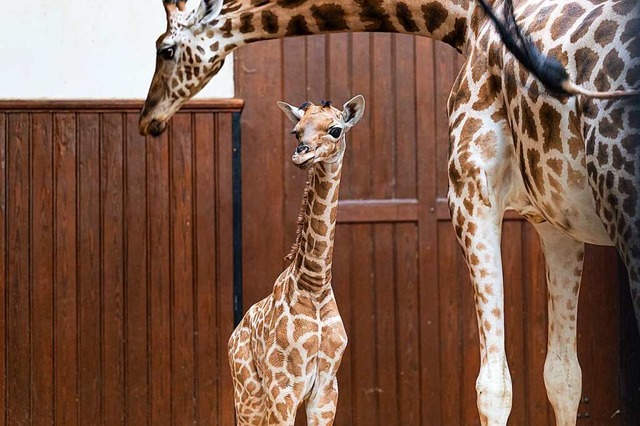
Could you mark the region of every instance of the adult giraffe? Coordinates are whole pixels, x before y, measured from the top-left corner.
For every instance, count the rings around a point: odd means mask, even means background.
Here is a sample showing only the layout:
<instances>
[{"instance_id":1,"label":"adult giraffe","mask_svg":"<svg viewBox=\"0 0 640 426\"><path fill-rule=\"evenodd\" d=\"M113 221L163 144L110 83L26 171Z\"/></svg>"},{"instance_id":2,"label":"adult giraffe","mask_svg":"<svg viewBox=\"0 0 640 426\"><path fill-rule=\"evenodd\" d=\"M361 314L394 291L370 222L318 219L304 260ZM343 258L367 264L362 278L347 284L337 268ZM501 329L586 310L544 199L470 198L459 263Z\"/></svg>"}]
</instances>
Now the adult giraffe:
<instances>
[{"instance_id":1,"label":"adult giraffe","mask_svg":"<svg viewBox=\"0 0 640 426\"><path fill-rule=\"evenodd\" d=\"M517 210L536 226L546 259L549 296L549 340L544 372L545 385L559 425L574 425L581 391L581 373L576 354L576 318L585 242L617 246L627 266L636 313L640 320L640 142L640 107L623 100L594 100L600 93L572 97L549 93L505 48L504 43L480 5L470 0L340 0L203 0L194 12L185 11L184 1L165 3L168 24L166 32L157 40L157 67L140 120L140 133L160 134L171 116L218 72L226 55L240 45L260 40L330 32L360 31L399 32L426 36L449 43L467 57L454 86L448 104L450 126L449 203L456 235L464 253L474 287L480 340L481 367L476 384L478 408L483 425L505 425L510 412L513 391L505 354L503 281L500 246L501 224L505 210ZM559 75L552 88L562 93L637 89L640 73L640 4L635 0L523 0L515 8L516 21L539 49L558 59L576 84ZM519 55L543 77L548 69L535 53L531 56ZM501 10L501 0L488 2Z\"/></svg>"}]
</instances>

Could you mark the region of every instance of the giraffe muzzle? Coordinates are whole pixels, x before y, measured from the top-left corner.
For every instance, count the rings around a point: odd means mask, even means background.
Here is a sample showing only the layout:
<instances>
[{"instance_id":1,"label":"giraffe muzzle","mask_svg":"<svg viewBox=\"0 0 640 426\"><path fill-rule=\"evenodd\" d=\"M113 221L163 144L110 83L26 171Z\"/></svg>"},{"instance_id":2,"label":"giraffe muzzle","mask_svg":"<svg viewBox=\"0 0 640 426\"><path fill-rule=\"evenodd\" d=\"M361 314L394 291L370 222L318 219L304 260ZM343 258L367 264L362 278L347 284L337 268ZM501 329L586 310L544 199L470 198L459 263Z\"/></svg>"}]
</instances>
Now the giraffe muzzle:
<instances>
[{"instance_id":1,"label":"giraffe muzzle","mask_svg":"<svg viewBox=\"0 0 640 426\"><path fill-rule=\"evenodd\" d=\"M310 146L299 144L292 156L292 162L298 167L302 169L308 168L312 164L316 157L315 150L311 150Z\"/></svg>"}]
</instances>

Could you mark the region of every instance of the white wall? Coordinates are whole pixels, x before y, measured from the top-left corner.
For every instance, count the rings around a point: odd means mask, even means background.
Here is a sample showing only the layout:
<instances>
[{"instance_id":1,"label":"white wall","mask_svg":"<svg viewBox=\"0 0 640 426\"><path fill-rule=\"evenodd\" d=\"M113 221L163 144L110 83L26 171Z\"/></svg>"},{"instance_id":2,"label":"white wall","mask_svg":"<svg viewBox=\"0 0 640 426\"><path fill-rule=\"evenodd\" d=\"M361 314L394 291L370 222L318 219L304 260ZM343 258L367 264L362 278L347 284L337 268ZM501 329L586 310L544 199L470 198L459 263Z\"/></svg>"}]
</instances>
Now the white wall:
<instances>
[{"instance_id":1,"label":"white wall","mask_svg":"<svg viewBox=\"0 0 640 426\"><path fill-rule=\"evenodd\" d=\"M165 15L161 0L98 1L68 0L15 0L2 2L0 18L0 98L23 99L91 99L116 98L133 99L146 97L155 66L155 40L166 28ZM203 90L197 97L234 97L233 61L230 55L220 73ZM199 0L191 0L188 4L194 8Z\"/></svg>"}]
</instances>

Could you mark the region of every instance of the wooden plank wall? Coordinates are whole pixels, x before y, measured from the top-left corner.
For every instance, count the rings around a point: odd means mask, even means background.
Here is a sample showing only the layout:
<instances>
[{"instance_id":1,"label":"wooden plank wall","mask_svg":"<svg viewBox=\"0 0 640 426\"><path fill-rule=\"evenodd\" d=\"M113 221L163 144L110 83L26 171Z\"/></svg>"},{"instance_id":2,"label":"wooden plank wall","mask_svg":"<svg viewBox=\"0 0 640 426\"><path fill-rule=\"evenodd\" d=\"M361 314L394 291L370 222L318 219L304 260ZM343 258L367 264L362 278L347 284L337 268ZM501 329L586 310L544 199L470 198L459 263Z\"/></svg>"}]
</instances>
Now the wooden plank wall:
<instances>
[{"instance_id":1,"label":"wooden plank wall","mask_svg":"<svg viewBox=\"0 0 640 426\"><path fill-rule=\"evenodd\" d=\"M241 101L193 103L176 116L164 137L144 139L137 134L137 115L142 102L0 102L0 338L0 403L2 424L114 425L119 424L233 424L233 407L225 345L233 325L232 284L231 147L232 113L241 110Z\"/></svg>"},{"instance_id":2,"label":"wooden plank wall","mask_svg":"<svg viewBox=\"0 0 640 426\"><path fill-rule=\"evenodd\" d=\"M244 309L268 294L277 275L285 266L283 259L293 241L297 213L306 173L294 168L289 160L296 143L289 133L291 125L274 103L277 99L296 104L330 98L338 107L355 94L363 94L368 102L365 117L349 134L336 238L334 284L337 299L349 336L349 345L339 373L340 398L337 425L479 425L475 401L475 381L479 366L478 340L472 293L466 266L456 243L446 205L448 136L445 102L462 59L448 47L425 39L386 34L342 34L263 42L241 48L236 57L237 94L247 102L242 118L243 169ZM507 347L514 387L514 403L511 425L554 425L542 378L546 344L546 296L544 264L537 235L523 219L511 214L504 226L503 239L506 291ZM588 252L580 307L579 356L584 374L584 393L589 402L579 407L592 424L619 424L619 315L616 253L611 249L590 247Z\"/></svg>"}]
</instances>

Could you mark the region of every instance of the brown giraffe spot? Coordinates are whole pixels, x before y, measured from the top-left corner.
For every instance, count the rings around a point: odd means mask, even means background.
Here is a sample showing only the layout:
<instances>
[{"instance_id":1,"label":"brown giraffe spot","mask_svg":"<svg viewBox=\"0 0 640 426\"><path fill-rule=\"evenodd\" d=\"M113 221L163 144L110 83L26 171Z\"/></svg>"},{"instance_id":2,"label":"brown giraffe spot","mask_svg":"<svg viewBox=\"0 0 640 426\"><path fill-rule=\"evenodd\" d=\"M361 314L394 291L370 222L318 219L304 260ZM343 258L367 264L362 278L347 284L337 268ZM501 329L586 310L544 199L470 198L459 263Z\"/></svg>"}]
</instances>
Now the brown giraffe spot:
<instances>
[{"instance_id":1,"label":"brown giraffe spot","mask_svg":"<svg viewBox=\"0 0 640 426\"><path fill-rule=\"evenodd\" d=\"M239 32L243 34L249 33L255 31L255 28L253 24L253 18L254 14L250 12L245 12L240 15L240 23Z\"/></svg>"},{"instance_id":2,"label":"brown giraffe spot","mask_svg":"<svg viewBox=\"0 0 640 426\"><path fill-rule=\"evenodd\" d=\"M469 117L465 123L461 131L461 135L460 136L461 140L466 141L472 140L474 135L477 133L482 126L482 120L474 117Z\"/></svg>"},{"instance_id":3,"label":"brown giraffe spot","mask_svg":"<svg viewBox=\"0 0 640 426\"><path fill-rule=\"evenodd\" d=\"M232 31L233 28L231 19L227 19L224 24L220 27L220 31L221 31L224 38L230 38L233 36Z\"/></svg>"},{"instance_id":4,"label":"brown giraffe spot","mask_svg":"<svg viewBox=\"0 0 640 426\"><path fill-rule=\"evenodd\" d=\"M578 84L583 84L589 81L597 64L599 57L597 53L591 49L587 47L582 48L577 50L574 58L576 62L577 67L576 82Z\"/></svg>"},{"instance_id":5,"label":"brown giraffe spot","mask_svg":"<svg viewBox=\"0 0 640 426\"><path fill-rule=\"evenodd\" d=\"M499 122L505 119L507 115L506 110L503 104L501 103L499 109L494 112L491 116L491 119L495 122Z\"/></svg>"},{"instance_id":6,"label":"brown giraffe spot","mask_svg":"<svg viewBox=\"0 0 640 426\"><path fill-rule=\"evenodd\" d=\"M618 27L618 23L612 20L605 20L600 23L594 34L594 38L597 43L604 47L608 45L613 41L617 31Z\"/></svg>"},{"instance_id":7,"label":"brown giraffe spot","mask_svg":"<svg viewBox=\"0 0 640 426\"><path fill-rule=\"evenodd\" d=\"M294 340L298 341L303 334L310 332L317 332L318 328L317 324L313 321L303 318L297 317L293 319L293 328L294 326L293 334Z\"/></svg>"},{"instance_id":8,"label":"brown giraffe spot","mask_svg":"<svg viewBox=\"0 0 640 426\"><path fill-rule=\"evenodd\" d=\"M539 96L539 86L537 82L538 81L533 81L530 86L529 88L529 92L528 93L529 97L534 104L538 102Z\"/></svg>"},{"instance_id":9,"label":"brown giraffe spot","mask_svg":"<svg viewBox=\"0 0 640 426\"><path fill-rule=\"evenodd\" d=\"M539 10L535 15L536 19L534 21L527 29L528 33L533 33L545 29L549 20L550 16L553 12L557 6L557 3L552 5L546 6Z\"/></svg>"},{"instance_id":10,"label":"brown giraffe spot","mask_svg":"<svg viewBox=\"0 0 640 426\"><path fill-rule=\"evenodd\" d=\"M332 187L333 186L331 182L325 181L317 181L314 186L315 194L321 199L326 199L328 195L328 193Z\"/></svg>"},{"instance_id":11,"label":"brown giraffe spot","mask_svg":"<svg viewBox=\"0 0 640 426\"><path fill-rule=\"evenodd\" d=\"M484 328L487 332L491 331L492 327L488 320L485 320L483 324Z\"/></svg>"},{"instance_id":12,"label":"brown giraffe spot","mask_svg":"<svg viewBox=\"0 0 640 426\"><path fill-rule=\"evenodd\" d=\"M449 180L451 184L457 197L460 197L464 188L464 183L460 174L454 162L451 162L449 166Z\"/></svg>"},{"instance_id":13,"label":"brown giraffe spot","mask_svg":"<svg viewBox=\"0 0 640 426\"><path fill-rule=\"evenodd\" d=\"M422 10L427 29L429 33L434 33L446 20L448 16L448 12L446 8L439 2L434 1L422 6Z\"/></svg>"},{"instance_id":14,"label":"brown giraffe spot","mask_svg":"<svg viewBox=\"0 0 640 426\"><path fill-rule=\"evenodd\" d=\"M555 158L551 158L547 159L546 163L549 167L557 176L561 176L562 174L564 163L563 161Z\"/></svg>"},{"instance_id":15,"label":"brown giraffe spot","mask_svg":"<svg viewBox=\"0 0 640 426\"><path fill-rule=\"evenodd\" d=\"M600 16L603 12L603 5L598 5L581 21L577 29L571 35L570 39L571 43L575 43L579 40L583 38L593 24Z\"/></svg>"},{"instance_id":16,"label":"brown giraffe spot","mask_svg":"<svg viewBox=\"0 0 640 426\"><path fill-rule=\"evenodd\" d=\"M586 11L579 5L575 3L571 3L564 6L558 18L554 22L551 27L551 36L554 41L565 35L567 32Z\"/></svg>"},{"instance_id":17,"label":"brown giraffe spot","mask_svg":"<svg viewBox=\"0 0 640 426\"><path fill-rule=\"evenodd\" d=\"M455 95L450 98L449 110L452 110L454 106L459 105L463 105L470 101L471 93L469 89L469 85L467 79L462 79L452 91ZM464 118L461 114L460 119Z\"/></svg>"},{"instance_id":18,"label":"brown giraffe spot","mask_svg":"<svg viewBox=\"0 0 640 426\"><path fill-rule=\"evenodd\" d=\"M285 8L294 8L299 6L305 3L307 1L305 0L277 0L277 4L282 7Z\"/></svg>"},{"instance_id":19,"label":"brown giraffe spot","mask_svg":"<svg viewBox=\"0 0 640 426\"><path fill-rule=\"evenodd\" d=\"M322 272L323 267L322 266L322 265L310 259L306 258L304 260L304 267L308 270L312 272L318 273Z\"/></svg>"},{"instance_id":20,"label":"brown giraffe spot","mask_svg":"<svg viewBox=\"0 0 640 426\"><path fill-rule=\"evenodd\" d=\"M566 67L568 65L569 59L568 53L564 50L562 49L562 45L560 45L555 47L549 51L549 56L550 56L558 60L562 65Z\"/></svg>"},{"instance_id":21,"label":"brown giraffe spot","mask_svg":"<svg viewBox=\"0 0 640 426\"><path fill-rule=\"evenodd\" d=\"M319 341L317 336L316 335L312 335L303 343L302 347L309 353L317 352L317 351L319 347Z\"/></svg>"},{"instance_id":22,"label":"brown giraffe spot","mask_svg":"<svg viewBox=\"0 0 640 426\"><path fill-rule=\"evenodd\" d=\"M314 5L311 7L312 15L321 31L339 31L348 30L348 26L345 17L345 10L340 5L334 4L326 4L318 6Z\"/></svg>"},{"instance_id":23,"label":"brown giraffe spot","mask_svg":"<svg viewBox=\"0 0 640 426\"><path fill-rule=\"evenodd\" d=\"M620 1L616 3L615 3L613 7L613 11L618 14L623 15L623 16L629 14L633 9L636 4L636 2L632 1Z\"/></svg>"},{"instance_id":24,"label":"brown giraffe spot","mask_svg":"<svg viewBox=\"0 0 640 426\"><path fill-rule=\"evenodd\" d=\"M624 68L624 61L619 57L617 49L612 49L607 55L604 60L604 69L606 72L612 79L617 80L621 74Z\"/></svg>"},{"instance_id":25,"label":"brown giraffe spot","mask_svg":"<svg viewBox=\"0 0 640 426\"><path fill-rule=\"evenodd\" d=\"M494 307L491 311L492 314L496 319L500 319L501 317L501 310L496 307Z\"/></svg>"},{"instance_id":26,"label":"brown giraffe spot","mask_svg":"<svg viewBox=\"0 0 640 426\"><path fill-rule=\"evenodd\" d=\"M219 48L219 42L216 41L216 42L210 45L210 49L212 52L216 52Z\"/></svg>"},{"instance_id":27,"label":"brown giraffe spot","mask_svg":"<svg viewBox=\"0 0 640 426\"><path fill-rule=\"evenodd\" d=\"M318 200L317 200L313 202L313 204L312 211L313 215L318 216L324 214L326 210L327 206Z\"/></svg>"},{"instance_id":28,"label":"brown giraffe spot","mask_svg":"<svg viewBox=\"0 0 640 426\"><path fill-rule=\"evenodd\" d=\"M409 8L406 3L400 2L396 4L396 15L399 22L405 31L409 33L414 32L418 32L419 28L416 23Z\"/></svg>"},{"instance_id":29,"label":"brown giraffe spot","mask_svg":"<svg viewBox=\"0 0 640 426\"><path fill-rule=\"evenodd\" d=\"M365 31L376 32L396 32L395 28L391 22L389 14L385 12L385 7L383 4L383 0L355 0L355 3L359 5L361 8L360 18L365 22L370 22L365 27Z\"/></svg>"},{"instance_id":30,"label":"brown giraffe spot","mask_svg":"<svg viewBox=\"0 0 640 426\"><path fill-rule=\"evenodd\" d=\"M489 296L493 296L494 294L493 286L490 284L489 284L485 286L485 291Z\"/></svg>"},{"instance_id":31,"label":"brown giraffe spot","mask_svg":"<svg viewBox=\"0 0 640 426\"><path fill-rule=\"evenodd\" d=\"M289 345L287 332L287 328L288 320L286 317L282 317L278 322L276 326L276 334L275 336L276 342L280 348L285 348Z\"/></svg>"},{"instance_id":32,"label":"brown giraffe spot","mask_svg":"<svg viewBox=\"0 0 640 426\"><path fill-rule=\"evenodd\" d=\"M490 45L488 49L487 60L489 67L501 68L504 60L503 54L503 50L504 46L501 42L494 41Z\"/></svg>"},{"instance_id":33,"label":"brown giraffe spot","mask_svg":"<svg viewBox=\"0 0 640 426\"><path fill-rule=\"evenodd\" d=\"M466 18L456 18L454 25L454 29L442 38L441 40L445 43L450 45L460 52L462 47L466 40Z\"/></svg>"},{"instance_id":34,"label":"brown giraffe spot","mask_svg":"<svg viewBox=\"0 0 640 426\"><path fill-rule=\"evenodd\" d=\"M226 53L236 48L237 46L237 44L233 43L229 43L231 44L226 45L224 49Z\"/></svg>"},{"instance_id":35,"label":"brown giraffe spot","mask_svg":"<svg viewBox=\"0 0 640 426\"><path fill-rule=\"evenodd\" d=\"M450 133L453 133L453 130L457 129L459 126L463 121L465 117L463 114L459 114L461 115L458 115L450 126Z\"/></svg>"},{"instance_id":36,"label":"brown giraffe spot","mask_svg":"<svg viewBox=\"0 0 640 426\"><path fill-rule=\"evenodd\" d=\"M488 131L490 132L485 133L480 136L475 140L475 144L479 147L482 159L489 160L495 158L497 152L496 149L496 134L492 131Z\"/></svg>"},{"instance_id":37,"label":"brown giraffe spot","mask_svg":"<svg viewBox=\"0 0 640 426\"><path fill-rule=\"evenodd\" d=\"M598 129L600 134L605 137L613 139L617 138L620 128L614 121L607 117L608 118L603 118L600 122L599 128Z\"/></svg>"},{"instance_id":38,"label":"brown giraffe spot","mask_svg":"<svg viewBox=\"0 0 640 426\"><path fill-rule=\"evenodd\" d=\"M468 197L463 200L463 204L467 211L470 216L473 216L474 209L475 207L473 202L472 202Z\"/></svg>"},{"instance_id":39,"label":"brown giraffe spot","mask_svg":"<svg viewBox=\"0 0 640 426\"><path fill-rule=\"evenodd\" d=\"M527 152L527 156L529 169L529 175L532 177L534 186L541 195L544 195L546 192L544 181L543 169L540 164L541 162L541 157L539 152L533 149L529 149Z\"/></svg>"},{"instance_id":40,"label":"brown giraffe spot","mask_svg":"<svg viewBox=\"0 0 640 426\"><path fill-rule=\"evenodd\" d=\"M299 377L302 373L301 366L302 368L303 360L299 350L294 348L289 353L287 357L287 371L296 377Z\"/></svg>"},{"instance_id":41,"label":"brown giraffe spot","mask_svg":"<svg viewBox=\"0 0 640 426\"><path fill-rule=\"evenodd\" d=\"M601 91L607 91L611 90L611 85L608 77L604 69L600 69L594 81L594 83L597 89Z\"/></svg>"},{"instance_id":42,"label":"brown giraffe spot","mask_svg":"<svg viewBox=\"0 0 640 426\"><path fill-rule=\"evenodd\" d=\"M480 89L478 97L478 101L475 102L472 107L473 109L478 111L482 111L489 107L494 103L501 88L501 80L500 76L490 75Z\"/></svg>"},{"instance_id":43,"label":"brown giraffe spot","mask_svg":"<svg viewBox=\"0 0 640 426\"><path fill-rule=\"evenodd\" d=\"M563 185L557 178L550 174L547 174L547 177L550 187L556 191L555 193L562 193L564 189Z\"/></svg>"},{"instance_id":44,"label":"brown giraffe spot","mask_svg":"<svg viewBox=\"0 0 640 426\"><path fill-rule=\"evenodd\" d=\"M551 150L556 150L561 151L562 149L561 128L560 127L562 116L555 108L545 102L540 108L539 117L543 127L544 149L545 153Z\"/></svg>"},{"instance_id":45,"label":"brown giraffe spot","mask_svg":"<svg viewBox=\"0 0 640 426\"><path fill-rule=\"evenodd\" d=\"M268 10L262 12L261 17L261 21L263 29L269 34L274 34L278 32L279 30L278 16L273 12Z\"/></svg>"},{"instance_id":46,"label":"brown giraffe spot","mask_svg":"<svg viewBox=\"0 0 640 426\"><path fill-rule=\"evenodd\" d=\"M331 223L335 223L337 218L337 214L338 210L337 207L333 207L330 213L330 221ZM337 196L337 191L336 194Z\"/></svg>"},{"instance_id":47,"label":"brown giraffe spot","mask_svg":"<svg viewBox=\"0 0 640 426\"><path fill-rule=\"evenodd\" d=\"M303 15L297 15L293 16L287 26L287 36L295 36L310 35L312 34Z\"/></svg>"},{"instance_id":48,"label":"brown giraffe spot","mask_svg":"<svg viewBox=\"0 0 640 426\"><path fill-rule=\"evenodd\" d=\"M522 98L522 103L521 101L522 109L522 113L521 130L523 135L525 134L529 136L532 140L537 141L538 137L537 125L535 121L535 116L533 112L530 107L526 98Z\"/></svg>"},{"instance_id":49,"label":"brown giraffe spot","mask_svg":"<svg viewBox=\"0 0 640 426\"><path fill-rule=\"evenodd\" d=\"M504 76L505 82L504 80L505 91L508 101L511 102L518 94L518 84L516 80L515 67L513 61L509 61L505 66Z\"/></svg>"},{"instance_id":50,"label":"brown giraffe spot","mask_svg":"<svg viewBox=\"0 0 640 426\"><path fill-rule=\"evenodd\" d=\"M276 368L281 368L284 366L285 356L281 351L277 350L273 350L269 356L268 359L268 363L272 366Z\"/></svg>"},{"instance_id":51,"label":"brown giraffe spot","mask_svg":"<svg viewBox=\"0 0 640 426\"><path fill-rule=\"evenodd\" d=\"M467 230L470 235L475 235L477 229L477 225L473 222L469 221L467 225Z\"/></svg>"}]
</instances>

